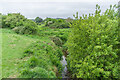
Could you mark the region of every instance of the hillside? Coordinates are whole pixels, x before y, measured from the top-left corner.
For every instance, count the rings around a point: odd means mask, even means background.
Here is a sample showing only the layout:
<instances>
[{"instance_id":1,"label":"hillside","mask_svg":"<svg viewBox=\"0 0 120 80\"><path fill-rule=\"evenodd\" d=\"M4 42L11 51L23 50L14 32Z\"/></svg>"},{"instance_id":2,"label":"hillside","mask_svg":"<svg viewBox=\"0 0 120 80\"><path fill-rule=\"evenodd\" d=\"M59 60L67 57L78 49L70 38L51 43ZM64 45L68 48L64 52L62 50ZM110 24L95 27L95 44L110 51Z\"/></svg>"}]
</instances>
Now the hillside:
<instances>
[{"instance_id":1,"label":"hillside","mask_svg":"<svg viewBox=\"0 0 120 80\"><path fill-rule=\"evenodd\" d=\"M117 8L118 8L115 4L114 6L110 5L110 9L107 9L104 14L103 12L101 15L101 10L99 5L97 3L96 8L96 9L94 14L85 15L81 16L78 15L77 11L75 15L73 15L75 19L68 18L66 19L61 19L47 18L43 20L42 18L38 17L35 18L35 21L33 21L24 17L24 16L19 13L11 13L2 16L2 28L0 32L0 35L2 35L2 59L2 72L2 78L76 78L89 79L102 80L107 79L111 80L114 79L116 80L120 78L120 39L119 34L120 28L118 24L119 24L119 20Z\"/></svg>"},{"instance_id":2,"label":"hillside","mask_svg":"<svg viewBox=\"0 0 120 80\"><path fill-rule=\"evenodd\" d=\"M5 67L2 70L2 77L4 78L8 77L13 78L20 77L20 76L22 72L18 72L22 70L19 70L21 66L21 64L28 64L30 63L25 63L31 59L37 54L39 53L40 49L40 47L44 46L49 48L46 49L52 48L53 47L49 46L50 44L53 45L54 48L56 48L56 50L53 50L49 55L46 54L46 50L43 49L45 48L41 48L40 56L41 55L40 57L44 57L44 59L46 59L44 63L44 64L39 65L42 66L40 65L45 65L46 62L51 60L51 58L47 57L45 57L45 55L47 56L51 55L52 58L52 56L56 59L58 59L63 56L59 54L61 53L62 55L62 52L58 48L53 41L52 36L55 37L56 35L60 35L61 34L60 31L55 30L55 31L52 29L41 28L42 32L41 30L41 34L40 36L28 35L21 35L17 34L11 30L9 29L2 29L2 33L1 32L0 34L2 34L2 40L3 40L2 45L2 67ZM26 54L25 54L27 50L31 50L33 49L35 50L35 54L31 55L27 55L26 57ZM47 64L51 69L52 67L54 72L54 69L58 69L56 68L57 66L51 62L50 63L50 64ZM57 52L56 51L58 52L55 54L59 53L58 56L58 58L56 58L54 57L56 56L51 54L55 52L53 51ZM64 34L64 31L68 31L68 29L61 29L61 30ZM39 45L40 43L40 46L39 47L35 47L31 49L34 45ZM36 48L39 48L38 53L37 52ZM57 72L56 70L54 74L56 75L55 73ZM41 52L45 52L44 54L42 53ZM60 64L60 62L56 63L59 64ZM46 75L41 76L43 77ZM48 52L50 53L50 51ZM23 67L22 69L24 69ZM23 75L22 77L24 77ZM25 77L27 77L26 75ZM29 54L29 51L28 52ZM51 65L51 68L50 66Z\"/></svg>"},{"instance_id":3,"label":"hillside","mask_svg":"<svg viewBox=\"0 0 120 80\"><path fill-rule=\"evenodd\" d=\"M19 35L15 33L11 30L7 29L2 29L2 33L1 32L0 34L2 34L2 68L3 66L2 70L3 74L1 75L4 77L13 77L15 73L16 74L17 74L18 62L19 60L20 62L19 58L21 58L25 49L26 48L32 43L37 41L39 39L30 38L23 35Z\"/></svg>"}]
</instances>

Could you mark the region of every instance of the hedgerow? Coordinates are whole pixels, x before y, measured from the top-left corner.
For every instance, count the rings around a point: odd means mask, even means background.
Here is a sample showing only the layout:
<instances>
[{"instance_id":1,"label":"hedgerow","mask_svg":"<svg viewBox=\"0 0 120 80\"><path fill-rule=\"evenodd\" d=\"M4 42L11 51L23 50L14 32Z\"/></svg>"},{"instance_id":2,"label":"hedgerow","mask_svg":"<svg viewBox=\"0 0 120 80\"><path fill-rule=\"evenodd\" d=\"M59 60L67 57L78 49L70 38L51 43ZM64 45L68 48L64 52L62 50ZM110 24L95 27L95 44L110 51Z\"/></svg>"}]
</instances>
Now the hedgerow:
<instances>
[{"instance_id":1,"label":"hedgerow","mask_svg":"<svg viewBox=\"0 0 120 80\"><path fill-rule=\"evenodd\" d=\"M67 21L64 19L57 19L47 18L43 21L45 22L45 26L47 26L51 28L55 28L53 29L58 28L60 29L65 28L69 28L70 21L71 20L67 19L69 21Z\"/></svg>"},{"instance_id":2,"label":"hedgerow","mask_svg":"<svg viewBox=\"0 0 120 80\"><path fill-rule=\"evenodd\" d=\"M38 29L38 28L37 24L33 21L26 18L22 15L19 13L13 13L6 15L2 15L2 28L8 28L13 29L16 33L23 34L36 34Z\"/></svg>"},{"instance_id":3,"label":"hedgerow","mask_svg":"<svg viewBox=\"0 0 120 80\"><path fill-rule=\"evenodd\" d=\"M67 42L69 54L67 58L68 66L68 70L72 72L73 75L71 76L75 77L76 76L78 78L91 78L102 79L107 78L111 79L116 78L120 78L120 64L119 47L118 46L120 43L118 39L118 19L116 15L117 13L115 10L116 5L115 7L110 6L110 9L106 10L106 12L105 13L100 15L101 9L100 11L100 6L96 5L96 10L95 15L89 15L87 18L87 15L82 17L78 18L78 14L76 17L76 20L74 20L70 27L72 28L72 29Z\"/></svg>"}]
</instances>

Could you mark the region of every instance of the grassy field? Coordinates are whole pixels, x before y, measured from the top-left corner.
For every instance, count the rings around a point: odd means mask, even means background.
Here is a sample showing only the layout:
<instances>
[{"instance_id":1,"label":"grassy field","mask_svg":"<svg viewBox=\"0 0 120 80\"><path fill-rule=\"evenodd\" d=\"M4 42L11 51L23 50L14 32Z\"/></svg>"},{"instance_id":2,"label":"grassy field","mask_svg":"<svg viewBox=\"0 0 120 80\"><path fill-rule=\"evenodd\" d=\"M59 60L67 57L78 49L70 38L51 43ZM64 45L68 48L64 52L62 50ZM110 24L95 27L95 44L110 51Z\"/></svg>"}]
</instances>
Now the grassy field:
<instances>
[{"instance_id":1,"label":"grassy field","mask_svg":"<svg viewBox=\"0 0 120 80\"><path fill-rule=\"evenodd\" d=\"M6 77L15 78L19 76L18 68L19 70L19 63L20 65L23 61L21 60L21 56L22 57L25 50L25 49L33 43L35 43L37 41L41 41L49 43L53 43L49 37L52 36L60 35L64 33L64 32L68 32L68 29L54 29L42 28L41 26L40 32L38 36L34 35L20 35L13 32L12 30L8 29L2 29L2 32L0 32L0 35L2 35L2 78L8 78Z\"/></svg>"},{"instance_id":2,"label":"grassy field","mask_svg":"<svg viewBox=\"0 0 120 80\"><path fill-rule=\"evenodd\" d=\"M2 29L0 29L0 80L2 77Z\"/></svg>"},{"instance_id":3,"label":"grassy field","mask_svg":"<svg viewBox=\"0 0 120 80\"><path fill-rule=\"evenodd\" d=\"M26 48L32 43L38 40L39 39L36 39L24 36L25 35L19 35L15 33L10 30L6 29L2 29L2 33L1 32L0 34L2 34L2 67L3 67L2 70L2 77L15 77L14 73L15 74L17 74L17 70L19 61L18 59L21 57L24 50Z\"/></svg>"}]
</instances>

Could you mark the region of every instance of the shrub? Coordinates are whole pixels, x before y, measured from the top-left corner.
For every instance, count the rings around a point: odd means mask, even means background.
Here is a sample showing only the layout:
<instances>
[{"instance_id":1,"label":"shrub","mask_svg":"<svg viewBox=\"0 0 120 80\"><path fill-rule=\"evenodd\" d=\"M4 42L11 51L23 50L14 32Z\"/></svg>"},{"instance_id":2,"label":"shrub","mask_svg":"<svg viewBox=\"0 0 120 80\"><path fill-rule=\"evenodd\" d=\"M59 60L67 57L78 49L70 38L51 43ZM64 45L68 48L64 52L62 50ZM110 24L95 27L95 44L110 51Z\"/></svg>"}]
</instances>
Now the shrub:
<instances>
[{"instance_id":1,"label":"shrub","mask_svg":"<svg viewBox=\"0 0 120 80\"><path fill-rule=\"evenodd\" d=\"M69 28L69 22L63 19L57 19L47 18L43 21L45 22L45 26L47 26L51 28L59 28L60 29L65 28Z\"/></svg>"},{"instance_id":2,"label":"shrub","mask_svg":"<svg viewBox=\"0 0 120 80\"><path fill-rule=\"evenodd\" d=\"M69 28L69 23L65 21L63 22L56 22L50 25L49 27L52 28L59 28L60 29L65 28Z\"/></svg>"},{"instance_id":3,"label":"shrub","mask_svg":"<svg viewBox=\"0 0 120 80\"><path fill-rule=\"evenodd\" d=\"M54 23L56 20L57 19L47 18L43 21L45 22L45 26L49 26L49 25Z\"/></svg>"},{"instance_id":4,"label":"shrub","mask_svg":"<svg viewBox=\"0 0 120 80\"><path fill-rule=\"evenodd\" d=\"M56 44L54 45L61 46L62 46L62 40L58 37L51 37L51 40Z\"/></svg>"},{"instance_id":5,"label":"shrub","mask_svg":"<svg viewBox=\"0 0 120 80\"><path fill-rule=\"evenodd\" d=\"M23 69L21 72L22 76L20 77L29 78L55 78L56 77L54 73L53 74L49 74L48 71L43 68L39 67L37 67L33 68L32 70L30 70L27 68Z\"/></svg>"},{"instance_id":6,"label":"shrub","mask_svg":"<svg viewBox=\"0 0 120 80\"><path fill-rule=\"evenodd\" d=\"M12 29L17 33L22 34L36 34L38 29L37 25L32 21L30 20L26 20L24 24L23 25L25 26L19 26Z\"/></svg>"},{"instance_id":7,"label":"shrub","mask_svg":"<svg viewBox=\"0 0 120 80\"><path fill-rule=\"evenodd\" d=\"M32 57L28 60L29 67L31 67L32 68L37 66L39 61L38 62L38 58L34 56Z\"/></svg>"},{"instance_id":8,"label":"shrub","mask_svg":"<svg viewBox=\"0 0 120 80\"><path fill-rule=\"evenodd\" d=\"M4 28L8 28L13 29L16 33L25 34L36 34L38 29L38 27L36 23L34 21L27 19L19 13L11 13L13 14L4 15L2 18L2 27Z\"/></svg>"},{"instance_id":9,"label":"shrub","mask_svg":"<svg viewBox=\"0 0 120 80\"><path fill-rule=\"evenodd\" d=\"M36 23L39 24L43 21L43 19L39 17L36 17L35 20Z\"/></svg>"},{"instance_id":10,"label":"shrub","mask_svg":"<svg viewBox=\"0 0 120 80\"><path fill-rule=\"evenodd\" d=\"M21 64L20 65L20 70L19 68L20 74L20 76L18 77L27 78L56 78L57 72L61 73L62 71L62 66L60 62L60 61L62 58L62 51L58 48L53 45L54 44L50 45L49 43L49 45L39 41L37 42L36 42L32 44L30 45L32 46L27 47L29 48L25 50L24 53L24 54L28 54L27 55L23 57L29 57L26 61ZM58 69L56 71L53 66L54 66Z\"/></svg>"},{"instance_id":11,"label":"shrub","mask_svg":"<svg viewBox=\"0 0 120 80\"><path fill-rule=\"evenodd\" d=\"M10 13L12 14L4 15L2 17L2 27L5 28L11 28L11 29L18 26L23 26L23 22L27 19L19 13Z\"/></svg>"},{"instance_id":12,"label":"shrub","mask_svg":"<svg viewBox=\"0 0 120 80\"><path fill-rule=\"evenodd\" d=\"M65 44L67 40L68 34L67 32L62 35L56 35L56 37L58 37L62 40L62 44Z\"/></svg>"},{"instance_id":13,"label":"shrub","mask_svg":"<svg viewBox=\"0 0 120 80\"><path fill-rule=\"evenodd\" d=\"M111 79L116 78L120 78L120 68L119 70L120 65L118 53L119 48L116 46L119 44L118 39L118 19L114 16L110 17L110 15L114 15L114 13L107 15L109 14L106 14L100 15L100 6L97 5L96 8L95 16L91 16L87 17L87 16L80 17L80 19L79 20L77 16L76 18L71 25L72 30L68 39L68 42L67 42L69 54L67 58L68 64L69 69L68 70L72 71L74 77L77 76L77 78L93 78L102 79L107 78ZM111 8L110 7L109 11L112 11L114 8L115 7Z\"/></svg>"}]
</instances>

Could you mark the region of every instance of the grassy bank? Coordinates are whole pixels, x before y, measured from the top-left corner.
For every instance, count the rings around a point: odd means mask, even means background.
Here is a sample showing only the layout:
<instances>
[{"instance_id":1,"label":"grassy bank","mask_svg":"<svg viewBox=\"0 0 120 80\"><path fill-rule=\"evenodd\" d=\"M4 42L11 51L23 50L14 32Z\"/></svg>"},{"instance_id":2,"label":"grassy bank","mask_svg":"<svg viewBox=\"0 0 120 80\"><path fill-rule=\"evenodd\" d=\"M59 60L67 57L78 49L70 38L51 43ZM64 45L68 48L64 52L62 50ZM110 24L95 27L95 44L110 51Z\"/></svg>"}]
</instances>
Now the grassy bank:
<instances>
[{"instance_id":1,"label":"grassy bank","mask_svg":"<svg viewBox=\"0 0 120 80\"><path fill-rule=\"evenodd\" d=\"M2 34L2 64L2 77L4 78L11 77L9 78L23 77L27 77L34 76L31 73L31 71L29 74L25 76L23 76L25 70L27 69L29 71L33 70L33 72L34 72L33 67L29 67L31 66L29 65L31 60L34 59L38 60L39 64L38 65L34 67L36 71L36 68L38 72L43 71L45 71L49 73L48 76L46 75L40 76L42 77L55 77L59 75L61 67L60 61L61 59L59 54L62 54L62 49L60 49L58 45L57 47L50 37L53 36L55 37L56 36L60 37L60 35L62 40L62 37L64 41L64 36L63 34L67 31L68 33L68 29L52 29L40 27L40 30L38 35L21 35L14 33L12 30L8 29L2 29L2 32L0 34ZM28 55L25 54L27 53L29 54L30 51L28 50L34 50L33 54ZM43 58L44 59L39 59L39 57ZM47 66L49 68L43 68ZM43 46L47 47L45 48L45 50ZM42 68L41 65L44 65ZM38 74L42 74L42 73L38 73ZM47 74L45 73L43 73L43 74ZM41 63L44 62L43 64ZM35 46L36 45L38 46ZM47 50L48 49L50 50ZM27 51L29 52L26 52ZM23 66L24 65L26 66Z\"/></svg>"},{"instance_id":2,"label":"grassy bank","mask_svg":"<svg viewBox=\"0 0 120 80\"><path fill-rule=\"evenodd\" d=\"M39 39L30 38L23 35L19 35L15 33L11 30L7 29L2 29L2 33L1 32L0 34L2 34L2 67L3 67L2 70L2 77L14 77L14 74L19 74L17 73L18 63L19 63L18 59L21 58L21 57L23 53L25 48L26 48L32 43L37 41Z\"/></svg>"}]
</instances>

